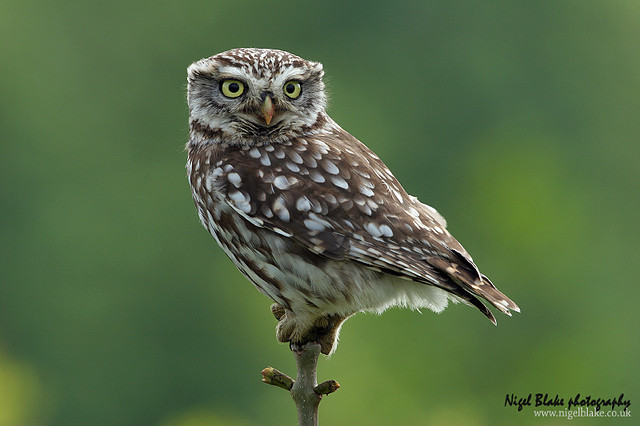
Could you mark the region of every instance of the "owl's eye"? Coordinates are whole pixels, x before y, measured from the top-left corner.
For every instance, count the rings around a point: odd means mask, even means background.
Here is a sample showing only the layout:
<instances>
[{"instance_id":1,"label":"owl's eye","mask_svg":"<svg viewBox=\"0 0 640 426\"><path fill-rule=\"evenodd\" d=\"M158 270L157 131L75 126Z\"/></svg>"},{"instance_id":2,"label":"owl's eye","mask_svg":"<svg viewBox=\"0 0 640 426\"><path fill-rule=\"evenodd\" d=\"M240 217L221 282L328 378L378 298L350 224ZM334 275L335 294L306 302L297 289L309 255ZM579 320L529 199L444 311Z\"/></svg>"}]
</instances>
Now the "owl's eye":
<instances>
[{"instance_id":1,"label":"owl's eye","mask_svg":"<svg viewBox=\"0 0 640 426\"><path fill-rule=\"evenodd\" d=\"M300 96L301 92L301 86L300 82L291 80L293 81L288 81L284 86L284 92L289 98L294 99Z\"/></svg>"},{"instance_id":2,"label":"owl's eye","mask_svg":"<svg viewBox=\"0 0 640 426\"><path fill-rule=\"evenodd\" d=\"M244 90L244 85L241 81L230 79L223 81L221 85L221 90L224 96L231 98L236 98L243 94Z\"/></svg>"}]
</instances>

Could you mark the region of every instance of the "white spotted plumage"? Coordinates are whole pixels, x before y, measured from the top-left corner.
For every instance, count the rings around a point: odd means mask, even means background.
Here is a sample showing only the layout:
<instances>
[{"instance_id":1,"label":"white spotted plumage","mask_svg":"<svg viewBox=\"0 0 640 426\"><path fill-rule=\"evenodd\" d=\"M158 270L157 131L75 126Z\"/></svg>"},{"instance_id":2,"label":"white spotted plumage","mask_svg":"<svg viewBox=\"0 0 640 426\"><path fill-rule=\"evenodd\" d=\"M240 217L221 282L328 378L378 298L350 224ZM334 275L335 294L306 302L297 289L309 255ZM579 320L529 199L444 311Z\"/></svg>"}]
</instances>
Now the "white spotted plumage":
<instances>
[{"instance_id":1,"label":"white spotted plumage","mask_svg":"<svg viewBox=\"0 0 640 426\"><path fill-rule=\"evenodd\" d=\"M391 306L427 308L439 313L451 301L474 305L495 323L493 315L478 299L483 298L504 313L520 309L480 273L467 252L446 229L446 222L437 211L407 194L391 172L373 152L335 123L325 112L326 101L321 64L308 61L286 52L266 49L234 49L193 63L188 70L188 100L190 115L190 135L187 167L193 196L201 221L238 268L263 293L279 304L285 314L278 319L277 336L280 341L302 342L314 339L321 343L323 353L329 353L335 346L340 328L345 319L359 311L381 312ZM222 83L229 79L235 80L236 93L224 93ZM285 94L285 85L299 84L301 91L295 92L292 86Z\"/></svg>"}]
</instances>

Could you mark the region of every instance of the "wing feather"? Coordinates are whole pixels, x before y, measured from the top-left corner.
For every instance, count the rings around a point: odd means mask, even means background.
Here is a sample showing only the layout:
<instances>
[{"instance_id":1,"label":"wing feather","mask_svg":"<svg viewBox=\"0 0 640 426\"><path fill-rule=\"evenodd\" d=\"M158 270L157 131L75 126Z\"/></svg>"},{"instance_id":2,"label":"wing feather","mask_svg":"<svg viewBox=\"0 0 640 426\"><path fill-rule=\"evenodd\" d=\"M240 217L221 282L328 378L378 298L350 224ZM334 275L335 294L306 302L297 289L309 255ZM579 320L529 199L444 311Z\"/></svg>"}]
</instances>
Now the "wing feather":
<instances>
[{"instance_id":1,"label":"wing feather","mask_svg":"<svg viewBox=\"0 0 640 426\"><path fill-rule=\"evenodd\" d=\"M495 287L487 277L481 274L469 255L455 238L445 229L447 223L436 210L423 204L407 193L380 159L345 131L340 137L317 137L312 140L299 139L286 146L267 146L235 150L217 163L213 174L216 178L215 187L224 201L254 226L268 229L284 237L292 239L312 252L335 260L354 261L375 270L446 290L469 304L475 306L495 324L494 316L477 298L484 298L500 311L509 314L509 309L519 311L518 307ZM256 161L262 162L270 167L256 168Z\"/></svg>"}]
</instances>

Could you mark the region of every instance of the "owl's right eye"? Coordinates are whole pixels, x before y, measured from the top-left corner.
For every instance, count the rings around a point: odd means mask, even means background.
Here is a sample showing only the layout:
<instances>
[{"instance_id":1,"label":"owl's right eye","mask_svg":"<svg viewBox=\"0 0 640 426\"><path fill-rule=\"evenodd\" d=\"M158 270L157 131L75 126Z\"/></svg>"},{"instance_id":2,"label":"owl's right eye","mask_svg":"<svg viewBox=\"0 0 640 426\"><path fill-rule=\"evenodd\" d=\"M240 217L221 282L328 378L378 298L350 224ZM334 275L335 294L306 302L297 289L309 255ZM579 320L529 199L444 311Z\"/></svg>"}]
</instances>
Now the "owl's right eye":
<instances>
[{"instance_id":1,"label":"owl's right eye","mask_svg":"<svg viewBox=\"0 0 640 426\"><path fill-rule=\"evenodd\" d=\"M221 90L224 96L231 98L236 98L243 94L244 90L244 84L238 80L229 79L223 81L221 85Z\"/></svg>"}]
</instances>

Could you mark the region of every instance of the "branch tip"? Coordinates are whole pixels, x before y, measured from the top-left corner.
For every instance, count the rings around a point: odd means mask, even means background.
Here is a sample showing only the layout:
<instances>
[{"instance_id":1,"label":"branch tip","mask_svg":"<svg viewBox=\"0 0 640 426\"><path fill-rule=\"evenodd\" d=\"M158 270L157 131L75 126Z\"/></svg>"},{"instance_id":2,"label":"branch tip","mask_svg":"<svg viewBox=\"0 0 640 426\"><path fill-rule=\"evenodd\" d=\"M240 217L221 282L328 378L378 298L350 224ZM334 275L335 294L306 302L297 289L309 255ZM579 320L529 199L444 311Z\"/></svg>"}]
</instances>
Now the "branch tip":
<instances>
[{"instance_id":1,"label":"branch tip","mask_svg":"<svg viewBox=\"0 0 640 426\"><path fill-rule=\"evenodd\" d=\"M276 369L272 367L266 367L261 373L263 382L272 385L279 387L286 390L289 390L293 387L294 381L292 378Z\"/></svg>"},{"instance_id":2,"label":"branch tip","mask_svg":"<svg viewBox=\"0 0 640 426\"><path fill-rule=\"evenodd\" d=\"M315 392L320 395L327 395L336 391L340 388L340 384L337 381L333 380L328 380L316 386L314 389Z\"/></svg>"}]
</instances>

